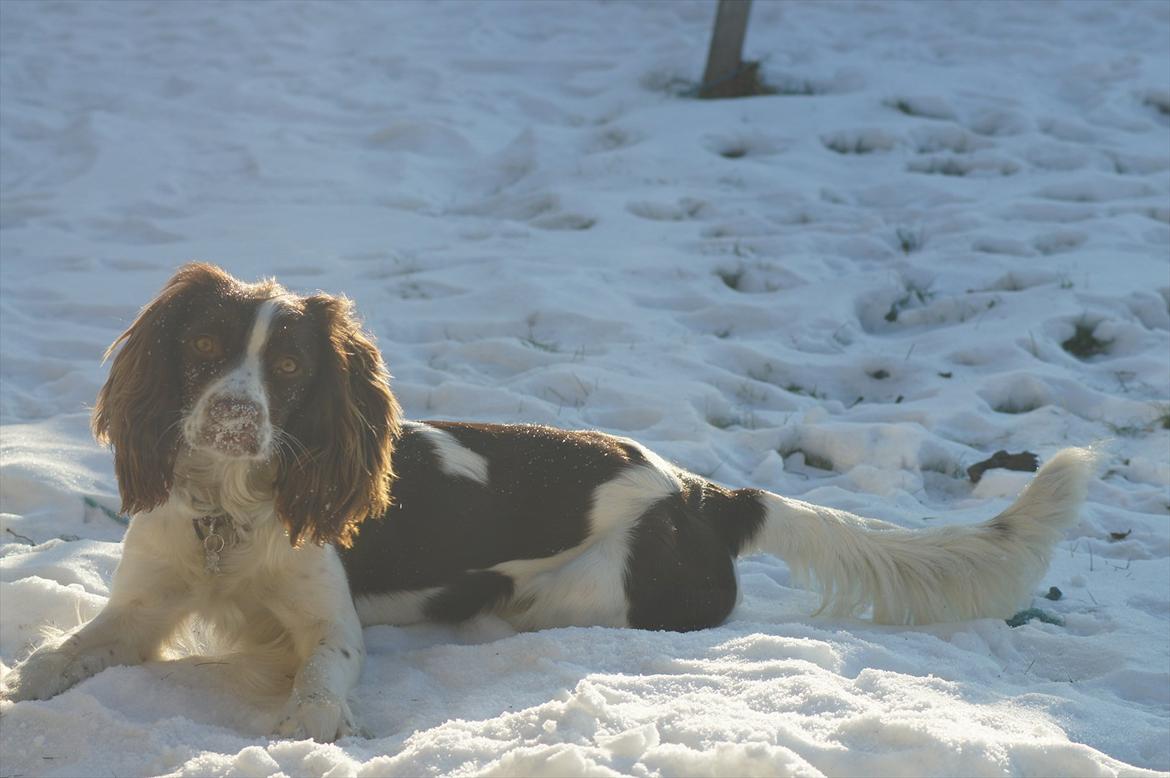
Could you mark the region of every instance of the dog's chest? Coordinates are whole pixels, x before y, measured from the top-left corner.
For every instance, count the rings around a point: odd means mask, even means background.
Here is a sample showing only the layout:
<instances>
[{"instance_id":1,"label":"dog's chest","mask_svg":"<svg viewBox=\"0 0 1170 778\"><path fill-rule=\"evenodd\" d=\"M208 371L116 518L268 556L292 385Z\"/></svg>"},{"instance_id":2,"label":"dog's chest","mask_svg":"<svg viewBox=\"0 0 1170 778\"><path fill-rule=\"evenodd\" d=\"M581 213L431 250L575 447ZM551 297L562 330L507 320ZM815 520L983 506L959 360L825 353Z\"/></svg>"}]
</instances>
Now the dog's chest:
<instances>
[{"instance_id":1,"label":"dog's chest","mask_svg":"<svg viewBox=\"0 0 1170 778\"><path fill-rule=\"evenodd\" d=\"M204 572L214 577L223 571L224 554L231 554L240 539L235 522L225 514L199 516L191 521L193 530L201 546Z\"/></svg>"},{"instance_id":2,"label":"dog's chest","mask_svg":"<svg viewBox=\"0 0 1170 778\"><path fill-rule=\"evenodd\" d=\"M180 573L190 587L204 596L220 598L251 596L268 587L281 577L279 570L274 570L285 555L274 545L266 532L241 525L224 516L196 517L177 532L183 537L176 545Z\"/></svg>"}]
</instances>

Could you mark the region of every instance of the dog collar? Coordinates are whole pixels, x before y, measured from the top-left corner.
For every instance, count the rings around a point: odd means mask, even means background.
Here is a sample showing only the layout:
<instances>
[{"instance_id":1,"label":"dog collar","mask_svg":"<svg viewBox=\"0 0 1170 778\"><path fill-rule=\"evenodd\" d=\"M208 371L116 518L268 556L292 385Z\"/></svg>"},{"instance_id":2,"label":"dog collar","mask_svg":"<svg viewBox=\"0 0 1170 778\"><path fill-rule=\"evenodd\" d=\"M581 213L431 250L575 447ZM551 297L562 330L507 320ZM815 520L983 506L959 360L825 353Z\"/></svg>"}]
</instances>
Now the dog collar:
<instances>
[{"instance_id":1,"label":"dog collar","mask_svg":"<svg viewBox=\"0 0 1170 778\"><path fill-rule=\"evenodd\" d=\"M202 516L192 519L195 534L202 544L205 557L205 571L211 574L220 572L219 562L221 554L227 546L235 541L235 532L231 517L225 514Z\"/></svg>"}]
</instances>

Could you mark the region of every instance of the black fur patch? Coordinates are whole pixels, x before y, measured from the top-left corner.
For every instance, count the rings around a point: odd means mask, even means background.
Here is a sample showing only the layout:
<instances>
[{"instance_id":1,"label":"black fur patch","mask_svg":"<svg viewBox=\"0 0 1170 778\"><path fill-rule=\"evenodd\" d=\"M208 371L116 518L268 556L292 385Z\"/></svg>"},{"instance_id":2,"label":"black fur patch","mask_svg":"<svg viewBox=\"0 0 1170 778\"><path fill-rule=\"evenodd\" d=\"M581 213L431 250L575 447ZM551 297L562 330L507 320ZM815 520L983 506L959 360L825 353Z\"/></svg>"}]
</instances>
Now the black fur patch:
<instances>
[{"instance_id":1,"label":"black fur patch","mask_svg":"<svg viewBox=\"0 0 1170 778\"><path fill-rule=\"evenodd\" d=\"M730 490L712 483L704 483L702 487L701 513L723 538L729 552L734 556L738 556L747 544L762 528L767 518L763 491L749 488Z\"/></svg>"},{"instance_id":2,"label":"black fur patch","mask_svg":"<svg viewBox=\"0 0 1170 778\"><path fill-rule=\"evenodd\" d=\"M574 432L534 425L499 425L429 422L489 461L488 484L445 474L440 467L433 446L424 436L407 427L397 442L393 458L397 478L392 488L393 506L383 518L366 521L351 549L338 549L346 569L352 594L358 596L457 584L465 575L511 560L544 558L568 550L586 539L593 491L643 455L634 447L600 432Z\"/></svg>"},{"instance_id":3,"label":"black fur patch","mask_svg":"<svg viewBox=\"0 0 1170 778\"><path fill-rule=\"evenodd\" d=\"M493 571L479 571L464 574L429 599L424 608L424 613L428 619L446 622L461 622L506 601L512 596L514 589L514 582L509 576Z\"/></svg>"},{"instance_id":4,"label":"black fur patch","mask_svg":"<svg viewBox=\"0 0 1170 778\"><path fill-rule=\"evenodd\" d=\"M689 474L683 474L683 493L660 500L640 517L633 533L625 582L626 595L629 603L628 620L632 627L651 629L685 631L716 626L725 620L735 605L738 593L733 561L747 542L764 525L765 513L760 492L749 489L731 491Z\"/></svg>"}]
</instances>

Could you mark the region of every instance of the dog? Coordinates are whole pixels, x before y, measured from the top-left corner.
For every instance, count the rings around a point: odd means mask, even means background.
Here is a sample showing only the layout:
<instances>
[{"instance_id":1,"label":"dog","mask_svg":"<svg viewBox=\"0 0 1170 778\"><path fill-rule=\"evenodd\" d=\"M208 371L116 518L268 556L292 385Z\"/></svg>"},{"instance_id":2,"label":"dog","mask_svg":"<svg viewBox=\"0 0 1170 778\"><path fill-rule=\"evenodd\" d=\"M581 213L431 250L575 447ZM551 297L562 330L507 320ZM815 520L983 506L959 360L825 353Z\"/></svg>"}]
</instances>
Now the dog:
<instances>
[{"instance_id":1,"label":"dog","mask_svg":"<svg viewBox=\"0 0 1170 778\"><path fill-rule=\"evenodd\" d=\"M209 264L185 264L106 352L113 362L92 414L96 438L112 446L123 510L132 516L106 607L92 621L36 650L5 677L1 694L9 700L46 699L107 668L166 658L177 633L192 620L209 626L225 646L222 661L238 671L241 691L285 698L276 733L327 742L358 731L346 698L364 662L362 625L464 620L492 612L519 629L596 625L682 631L720 625L737 603L736 557L760 551L775 554L823 592L822 612L902 625L1011 615L1040 579L1062 530L1075 520L1091 472L1092 451L1069 448L1054 455L1009 509L983 524L913 530L749 488L729 489L673 465L633 440L594 431L567 431L543 426L403 421L381 355L345 297L293 294L271 279L248 284Z\"/></svg>"}]
</instances>

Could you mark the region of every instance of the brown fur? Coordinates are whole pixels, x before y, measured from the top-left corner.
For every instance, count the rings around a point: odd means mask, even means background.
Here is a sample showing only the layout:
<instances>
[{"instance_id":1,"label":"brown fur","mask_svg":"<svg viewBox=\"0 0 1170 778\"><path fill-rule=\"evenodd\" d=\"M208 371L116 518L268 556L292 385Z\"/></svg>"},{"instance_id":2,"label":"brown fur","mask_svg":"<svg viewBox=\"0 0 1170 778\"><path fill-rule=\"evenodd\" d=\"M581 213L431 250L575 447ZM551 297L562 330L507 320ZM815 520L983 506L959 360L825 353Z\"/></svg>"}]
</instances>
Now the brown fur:
<instances>
[{"instance_id":1,"label":"brown fur","mask_svg":"<svg viewBox=\"0 0 1170 778\"><path fill-rule=\"evenodd\" d=\"M392 442L400 432L400 409L388 386L389 375L380 354L354 316L352 303L347 298L320 294L303 299L306 315L320 319L324 353L308 407L290 418L284 429L306 447L307 453L281 463L277 481L277 510L295 545L305 538L317 543L333 542L348 548L364 519L384 515L390 504Z\"/></svg>"},{"instance_id":2,"label":"brown fur","mask_svg":"<svg viewBox=\"0 0 1170 778\"><path fill-rule=\"evenodd\" d=\"M99 442L111 444L115 453L115 467L124 513L145 512L165 502L173 482L173 472L180 436L179 425L181 410L176 334L190 304L199 293L226 290L235 280L218 268L209 264L192 263L184 266L171 278L157 297L143 308L129 328L110 345L103 358L108 359L115 353L109 376L98 395L91 419L92 431Z\"/></svg>"},{"instance_id":3,"label":"brown fur","mask_svg":"<svg viewBox=\"0 0 1170 778\"><path fill-rule=\"evenodd\" d=\"M276 479L276 510L295 546L304 540L350 546L363 519L381 516L390 506L393 442L399 434L400 409L388 386L389 375L377 348L362 330L348 298L319 294L299 299L299 307L317 337L320 362L309 391L281 429L300 444L298 456L280 459ZM216 301L254 302L285 293L273 280L246 285L214 265L193 263L183 266L106 352L107 359L114 355L108 379L100 391L92 416L92 430L99 441L113 446L123 512L145 512L165 502L174 482L174 467L182 441L181 420L185 411L180 328Z\"/></svg>"}]
</instances>

